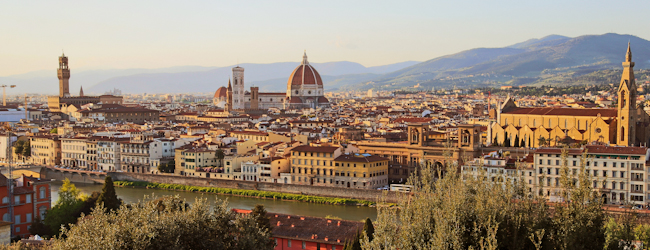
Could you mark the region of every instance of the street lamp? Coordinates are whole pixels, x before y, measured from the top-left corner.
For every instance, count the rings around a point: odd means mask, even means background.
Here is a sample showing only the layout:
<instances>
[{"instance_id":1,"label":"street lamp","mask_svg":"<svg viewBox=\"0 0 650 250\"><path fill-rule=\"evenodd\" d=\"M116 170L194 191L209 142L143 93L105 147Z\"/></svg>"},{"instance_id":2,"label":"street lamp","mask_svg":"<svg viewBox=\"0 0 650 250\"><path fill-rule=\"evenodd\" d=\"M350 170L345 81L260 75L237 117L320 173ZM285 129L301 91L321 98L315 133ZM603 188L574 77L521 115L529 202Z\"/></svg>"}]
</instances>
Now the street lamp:
<instances>
[{"instance_id":1,"label":"street lamp","mask_svg":"<svg viewBox=\"0 0 650 250\"><path fill-rule=\"evenodd\" d=\"M0 87L4 88L3 89L3 106L6 106L6 87L14 88L17 86L15 85L1 85Z\"/></svg>"}]
</instances>

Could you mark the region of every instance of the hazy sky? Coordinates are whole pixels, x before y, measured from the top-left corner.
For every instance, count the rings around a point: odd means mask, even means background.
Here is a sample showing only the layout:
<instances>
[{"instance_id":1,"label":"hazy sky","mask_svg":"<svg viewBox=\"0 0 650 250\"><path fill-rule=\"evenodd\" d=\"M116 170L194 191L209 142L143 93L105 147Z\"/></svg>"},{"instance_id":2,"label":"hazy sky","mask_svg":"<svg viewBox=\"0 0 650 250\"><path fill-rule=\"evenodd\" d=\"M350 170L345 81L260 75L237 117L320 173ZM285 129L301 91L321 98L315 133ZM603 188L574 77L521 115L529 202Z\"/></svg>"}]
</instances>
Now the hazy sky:
<instances>
[{"instance_id":1,"label":"hazy sky","mask_svg":"<svg viewBox=\"0 0 650 250\"><path fill-rule=\"evenodd\" d=\"M435 0L415 1L361 1L357 0L295 1L274 0L268 1L159 1L71 1L56 0L52 1L1 1L0 6L0 77L39 70L55 70L62 48L69 57L71 69L154 68L189 65L210 66L226 66L241 63L265 63L301 60L302 52L306 49L311 62L354 61L370 67L410 60L425 61L439 56L477 47L499 47L552 34L571 36L609 33L631 34L646 39L650 39L650 1L573 1L569 0L505 1L439 1Z\"/></svg>"}]
</instances>

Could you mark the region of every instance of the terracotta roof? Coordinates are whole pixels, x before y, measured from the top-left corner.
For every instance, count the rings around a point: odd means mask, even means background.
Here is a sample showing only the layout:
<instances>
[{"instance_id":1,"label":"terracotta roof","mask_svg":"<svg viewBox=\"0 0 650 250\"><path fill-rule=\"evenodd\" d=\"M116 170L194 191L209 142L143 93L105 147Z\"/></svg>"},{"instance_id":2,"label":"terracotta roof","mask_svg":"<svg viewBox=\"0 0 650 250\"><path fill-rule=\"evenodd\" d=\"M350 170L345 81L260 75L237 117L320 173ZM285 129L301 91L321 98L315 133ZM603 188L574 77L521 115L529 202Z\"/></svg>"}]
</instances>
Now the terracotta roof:
<instances>
[{"instance_id":1,"label":"terracotta roof","mask_svg":"<svg viewBox=\"0 0 650 250\"><path fill-rule=\"evenodd\" d=\"M645 155L647 151L647 148L643 147L622 147L602 146L586 146L587 152L589 153L602 154L606 153L613 154L626 154Z\"/></svg>"},{"instance_id":2,"label":"terracotta roof","mask_svg":"<svg viewBox=\"0 0 650 250\"><path fill-rule=\"evenodd\" d=\"M596 116L599 114L603 117L618 117L617 109L601 109L581 108L577 109L571 108L513 108L503 111L504 114L521 114L544 115L569 116Z\"/></svg>"},{"instance_id":3,"label":"terracotta roof","mask_svg":"<svg viewBox=\"0 0 650 250\"><path fill-rule=\"evenodd\" d=\"M289 78L288 83L288 89L291 89L291 86L294 85L312 84L323 85L322 80L319 74L310 64L304 64L297 67L293 72Z\"/></svg>"},{"instance_id":4,"label":"terracotta roof","mask_svg":"<svg viewBox=\"0 0 650 250\"><path fill-rule=\"evenodd\" d=\"M226 88L222 86L223 87L217 88L219 89L215 92L214 97L215 98L226 97L227 95L227 90Z\"/></svg>"},{"instance_id":5,"label":"terracotta roof","mask_svg":"<svg viewBox=\"0 0 650 250\"><path fill-rule=\"evenodd\" d=\"M363 154L343 154L336 158L335 161L356 162L374 162L388 160L388 158L385 158L377 155Z\"/></svg>"},{"instance_id":6,"label":"terracotta roof","mask_svg":"<svg viewBox=\"0 0 650 250\"><path fill-rule=\"evenodd\" d=\"M270 222L272 226L272 236L280 238L294 239L338 245L344 245L346 241L351 240L356 233L363 230L364 223L355 221L337 220L314 217L271 213L267 213L270 217Z\"/></svg>"},{"instance_id":7,"label":"terracotta roof","mask_svg":"<svg viewBox=\"0 0 650 250\"><path fill-rule=\"evenodd\" d=\"M316 147L304 145L300 145L290 150L293 152L293 151L300 152L319 152L332 153L336 151L339 147L326 146Z\"/></svg>"}]
</instances>

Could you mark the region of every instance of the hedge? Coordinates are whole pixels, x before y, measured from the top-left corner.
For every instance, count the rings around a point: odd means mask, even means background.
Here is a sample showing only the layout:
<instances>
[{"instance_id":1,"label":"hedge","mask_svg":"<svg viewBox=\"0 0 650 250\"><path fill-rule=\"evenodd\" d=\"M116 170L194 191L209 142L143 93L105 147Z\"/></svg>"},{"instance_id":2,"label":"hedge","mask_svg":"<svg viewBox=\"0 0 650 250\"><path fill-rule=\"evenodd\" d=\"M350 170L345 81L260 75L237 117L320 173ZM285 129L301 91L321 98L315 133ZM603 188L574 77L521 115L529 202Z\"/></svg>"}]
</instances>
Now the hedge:
<instances>
[{"instance_id":1,"label":"hedge","mask_svg":"<svg viewBox=\"0 0 650 250\"><path fill-rule=\"evenodd\" d=\"M369 201L356 199L340 198L326 197L306 195L295 194L275 192L266 191L248 190L226 188L208 187L204 187L176 184L170 184L150 182L145 182L115 181L113 185L125 187L141 187L171 190L181 190L185 191L209 193L255 197L285 200L291 200L315 203L341 205L357 205L361 204L366 205L373 205L376 203Z\"/></svg>"}]
</instances>

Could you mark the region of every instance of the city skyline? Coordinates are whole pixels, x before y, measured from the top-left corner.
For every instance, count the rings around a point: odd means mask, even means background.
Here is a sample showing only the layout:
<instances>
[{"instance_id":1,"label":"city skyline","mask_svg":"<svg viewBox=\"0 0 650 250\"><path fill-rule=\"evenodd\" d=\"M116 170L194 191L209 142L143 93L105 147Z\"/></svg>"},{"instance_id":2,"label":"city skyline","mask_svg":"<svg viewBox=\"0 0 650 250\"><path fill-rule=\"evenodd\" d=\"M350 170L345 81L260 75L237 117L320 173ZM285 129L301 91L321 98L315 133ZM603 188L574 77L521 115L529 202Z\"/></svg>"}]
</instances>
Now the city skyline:
<instances>
[{"instance_id":1,"label":"city skyline","mask_svg":"<svg viewBox=\"0 0 650 250\"><path fill-rule=\"evenodd\" d=\"M160 68L191 65L211 67L220 67L243 63L266 63L296 61L296 53L305 49L319 62L346 61L357 62L365 66L377 66L412 60L421 61L478 47L500 47L553 34L575 37L580 35L610 33L630 34L643 38L650 37L642 25L647 22L641 12L648 3L637 3L634 7L601 1L583 5L576 3L562 3L563 8L556 8L559 4L555 1L540 3L477 2L463 6L453 3L416 1L400 5L384 2L370 4L361 2L300 3L288 1L268 3L246 3L193 1L182 5L159 3L153 9L150 2L100 4L96 3L58 2L33 5L17 2L5 3L6 7L0 10L0 21L7 24L0 29L5 34L0 52L0 77L42 70L52 70L51 59L61 54L61 49L75 57L74 70L141 68ZM635 22L622 17L635 16Z\"/></svg>"}]
</instances>

